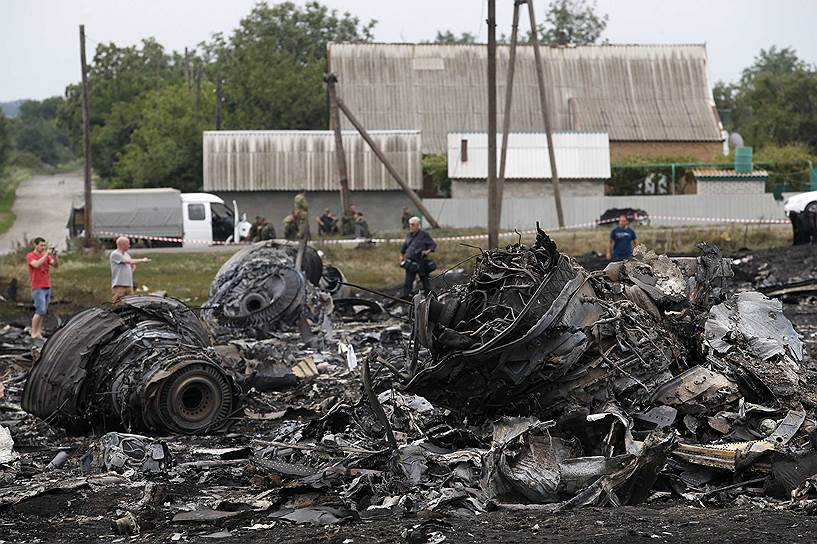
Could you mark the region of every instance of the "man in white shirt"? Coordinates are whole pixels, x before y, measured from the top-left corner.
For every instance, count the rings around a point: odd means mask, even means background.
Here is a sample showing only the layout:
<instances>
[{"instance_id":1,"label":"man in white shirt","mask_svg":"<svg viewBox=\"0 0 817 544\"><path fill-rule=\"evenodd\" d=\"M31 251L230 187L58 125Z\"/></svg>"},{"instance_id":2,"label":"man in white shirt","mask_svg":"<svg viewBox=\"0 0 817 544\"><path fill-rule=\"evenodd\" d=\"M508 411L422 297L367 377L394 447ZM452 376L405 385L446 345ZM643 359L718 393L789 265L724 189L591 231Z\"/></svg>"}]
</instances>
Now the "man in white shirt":
<instances>
[{"instance_id":1,"label":"man in white shirt","mask_svg":"<svg viewBox=\"0 0 817 544\"><path fill-rule=\"evenodd\" d=\"M119 237L116 241L116 250L111 253L110 257L110 261L112 277L112 303L117 304L124 296L134 294L133 277L133 271L138 263L146 263L150 262L150 258L133 259L127 252L130 247L130 243L128 237Z\"/></svg>"}]
</instances>

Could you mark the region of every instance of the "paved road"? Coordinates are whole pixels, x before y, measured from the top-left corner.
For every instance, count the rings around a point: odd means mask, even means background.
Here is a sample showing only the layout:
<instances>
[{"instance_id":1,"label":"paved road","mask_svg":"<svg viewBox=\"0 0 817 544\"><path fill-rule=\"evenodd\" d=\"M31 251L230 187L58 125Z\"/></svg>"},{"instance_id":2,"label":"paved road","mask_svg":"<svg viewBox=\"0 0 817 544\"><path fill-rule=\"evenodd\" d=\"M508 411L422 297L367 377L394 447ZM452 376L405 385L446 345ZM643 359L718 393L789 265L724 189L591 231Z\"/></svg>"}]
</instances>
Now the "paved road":
<instances>
[{"instance_id":1,"label":"paved road","mask_svg":"<svg viewBox=\"0 0 817 544\"><path fill-rule=\"evenodd\" d=\"M11 229L0 236L0 254L11 252L22 242L41 236L60 250L66 250L67 225L73 198L83 194L83 184L81 172L47 176L36 176L21 183L17 189L15 202L12 209L16 216L15 222Z\"/></svg>"}]
</instances>

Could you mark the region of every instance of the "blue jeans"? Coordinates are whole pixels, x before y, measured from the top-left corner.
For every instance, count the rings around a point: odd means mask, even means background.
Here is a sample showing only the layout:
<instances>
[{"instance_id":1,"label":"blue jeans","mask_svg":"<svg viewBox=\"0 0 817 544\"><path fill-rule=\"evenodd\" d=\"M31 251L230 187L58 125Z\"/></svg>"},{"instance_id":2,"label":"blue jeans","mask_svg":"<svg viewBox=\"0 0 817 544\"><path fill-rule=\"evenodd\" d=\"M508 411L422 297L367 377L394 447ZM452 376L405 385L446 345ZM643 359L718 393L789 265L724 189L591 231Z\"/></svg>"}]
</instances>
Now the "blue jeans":
<instances>
[{"instance_id":1,"label":"blue jeans","mask_svg":"<svg viewBox=\"0 0 817 544\"><path fill-rule=\"evenodd\" d=\"M39 315L47 315L48 311L48 307L51 299L51 288L36 288L32 290L32 297L35 308L35 313Z\"/></svg>"}]
</instances>

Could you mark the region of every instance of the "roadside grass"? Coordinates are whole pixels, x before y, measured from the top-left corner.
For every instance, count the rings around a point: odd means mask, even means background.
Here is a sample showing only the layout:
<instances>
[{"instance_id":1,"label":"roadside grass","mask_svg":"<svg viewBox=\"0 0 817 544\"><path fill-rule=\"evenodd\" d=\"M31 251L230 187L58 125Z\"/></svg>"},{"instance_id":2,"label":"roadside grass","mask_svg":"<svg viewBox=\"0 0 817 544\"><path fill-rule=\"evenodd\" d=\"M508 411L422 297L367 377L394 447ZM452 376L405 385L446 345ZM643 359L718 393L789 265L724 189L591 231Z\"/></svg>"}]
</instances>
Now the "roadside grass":
<instances>
[{"instance_id":1,"label":"roadside grass","mask_svg":"<svg viewBox=\"0 0 817 544\"><path fill-rule=\"evenodd\" d=\"M151 257L152 263L138 265L134 277L139 292L163 291L195 307L205 304L211 280L224 262L232 255L228 252L185 252L173 253L144 251L138 255ZM696 254L695 244L704 241L715 243L728 255L746 247L756 250L791 244L791 228L785 225L732 225L724 226L637 228L639 241L659 253ZM76 250L61 257L61 268L53 272L54 300L67 302L73 311L110 301L110 273L108 253L102 250ZM403 282L404 272L399 266L399 246L395 244L363 245L328 245L316 240L315 247L324 252L324 261L340 268L350 282L379 290L396 288ZM438 264L437 274L457 265L468 270L472 267L474 257L487 247L487 240L441 241L434 257ZM593 252L603 254L608 233L606 228L556 232L551 235L561 251L577 256ZM18 283L19 300L26 301L30 299L28 278L24 257L29 248L22 248L15 253L0 257L0 293L15 278ZM476 234L478 230L439 229L431 233L436 237ZM517 242L516 236L501 238L501 246ZM525 236L522 243L531 244L534 236Z\"/></svg>"},{"instance_id":2,"label":"roadside grass","mask_svg":"<svg viewBox=\"0 0 817 544\"><path fill-rule=\"evenodd\" d=\"M786 225L751 225L734 224L726 225L691 227L636 227L639 242L658 253L687 253L693 255L697 253L696 244L706 241L718 245L727 256L745 247L757 250L788 245L791 241L791 228ZM399 267L399 244L380 244L372 246L348 244L338 245L323 244L318 241L314 246L324 252L326 261L342 269L348 281L375 289L385 289L402 284L404 273ZM597 228L554 232L550 235L561 251L574 256L595 252L604 255L609 228ZM481 249L487 249L487 239L456 241L439 241L437 250L433 257L438 265L436 275L479 253ZM439 229L430 231L435 238L482 233L479 229ZM515 235L500 238L500 246L514 243L519 239ZM522 236L522 243L530 244L534 243L534 235ZM473 259L460 266L470 270ZM394 233L396 237L401 237L400 233Z\"/></svg>"},{"instance_id":3,"label":"roadside grass","mask_svg":"<svg viewBox=\"0 0 817 544\"><path fill-rule=\"evenodd\" d=\"M169 295L180 299L194 307L203 305L207 299L210 282L222 264L230 257L229 253L168 253L142 254L153 259L150 263L138 265L134 275L137 290L141 292L164 291ZM54 300L68 301L72 306L86 307L110 301L110 280L111 276L108 253L101 250L77 250L60 257L61 268L52 271L52 280L54 291ZM28 300L30 288L24 255L31 249L21 248L18 252L0 257L0 285L4 288L13 278L18 281L19 300Z\"/></svg>"}]
</instances>

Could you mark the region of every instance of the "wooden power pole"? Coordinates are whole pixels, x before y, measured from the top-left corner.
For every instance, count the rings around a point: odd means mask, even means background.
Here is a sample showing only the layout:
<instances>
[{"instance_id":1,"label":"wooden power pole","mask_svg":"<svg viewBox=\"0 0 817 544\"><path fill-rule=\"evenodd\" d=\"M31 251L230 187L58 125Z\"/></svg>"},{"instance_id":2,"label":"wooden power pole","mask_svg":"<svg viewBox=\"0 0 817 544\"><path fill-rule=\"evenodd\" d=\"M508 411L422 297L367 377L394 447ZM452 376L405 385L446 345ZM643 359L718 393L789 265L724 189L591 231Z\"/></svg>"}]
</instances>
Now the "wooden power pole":
<instances>
[{"instance_id":1,"label":"wooden power pole","mask_svg":"<svg viewBox=\"0 0 817 544\"><path fill-rule=\"evenodd\" d=\"M514 5L512 29L507 72L507 78L503 122L499 169L496 189L498 205L498 215L497 224L501 223L501 210L503 199L503 195L507 161L507 151L510 125L515 67L516 51L518 38L519 8L520 3L524 3L526 0L515 0Z\"/></svg>"},{"instance_id":2,"label":"wooden power pole","mask_svg":"<svg viewBox=\"0 0 817 544\"><path fill-rule=\"evenodd\" d=\"M405 182L377 144L370 136L367 131L347 107L343 101L336 96L335 101L339 109L346 117L359 133L391 175L394 180L428 221L433 228L439 228L440 226L436 219L432 216L419 197Z\"/></svg>"},{"instance_id":3,"label":"wooden power pole","mask_svg":"<svg viewBox=\"0 0 817 544\"><path fill-rule=\"evenodd\" d=\"M85 40L85 32L84 25L79 25L82 90L82 102L83 108L82 112L83 128L84 172L84 224L85 234L84 241L86 247L90 247L92 243L92 194L90 128L89 123L89 103Z\"/></svg>"},{"instance_id":4,"label":"wooden power pole","mask_svg":"<svg viewBox=\"0 0 817 544\"><path fill-rule=\"evenodd\" d=\"M336 162L339 177L340 193L340 202L343 215L348 215L350 212L350 197L348 183L348 173L345 152L343 144L340 122L339 108L337 102L337 91L336 87L337 79L336 74L330 73L324 77L327 87L329 102L329 124L334 133Z\"/></svg>"},{"instance_id":5,"label":"wooden power pole","mask_svg":"<svg viewBox=\"0 0 817 544\"><path fill-rule=\"evenodd\" d=\"M220 73L216 79L216 92L215 115L215 130L221 130L222 118L222 81Z\"/></svg>"},{"instance_id":6,"label":"wooden power pole","mask_svg":"<svg viewBox=\"0 0 817 544\"><path fill-rule=\"evenodd\" d=\"M501 213L501 202L497 202L497 148L496 144L497 128L496 108L497 104L496 89L496 0L488 0L488 17L487 22L488 28L487 73L488 95L488 126L487 133L488 143L487 176L488 237L489 249L498 248L498 240L499 220Z\"/></svg>"},{"instance_id":7,"label":"wooden power pole","mask_svg":"<svg viewBox=\"0 0 817 544\"><path fill-rule=\"evenodd\" d=\"M559 180L555 156L555 152L551 128L541 57L538 39L538 34L533 4L532 0L527 1L531 30L531 41L533 45L541 107L545 131L547 140L549 160L551 169L552 181L558 224L559 228L564 227L564 220L560 192Z\"/></svg>"}]
</instances>

